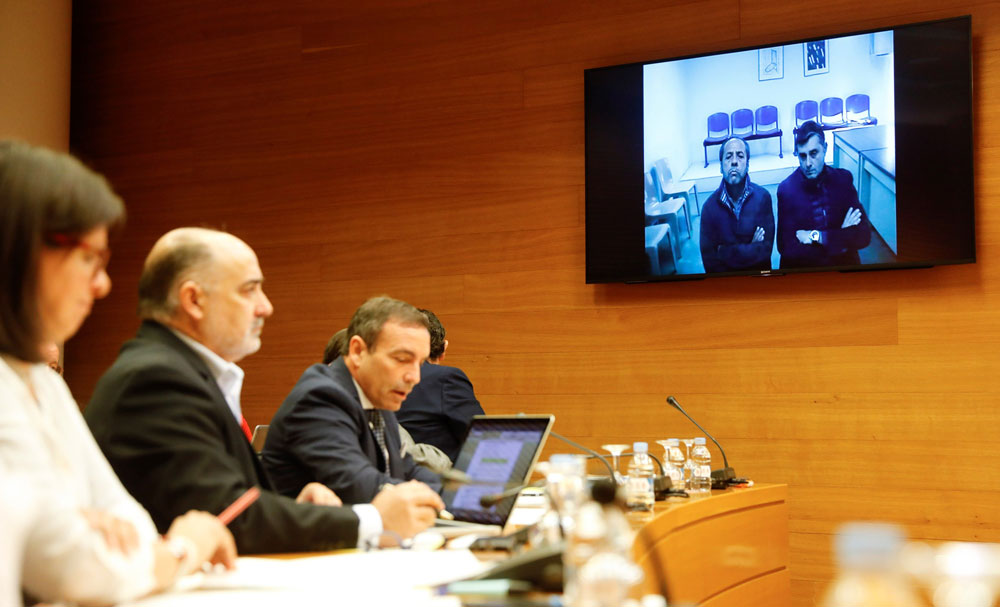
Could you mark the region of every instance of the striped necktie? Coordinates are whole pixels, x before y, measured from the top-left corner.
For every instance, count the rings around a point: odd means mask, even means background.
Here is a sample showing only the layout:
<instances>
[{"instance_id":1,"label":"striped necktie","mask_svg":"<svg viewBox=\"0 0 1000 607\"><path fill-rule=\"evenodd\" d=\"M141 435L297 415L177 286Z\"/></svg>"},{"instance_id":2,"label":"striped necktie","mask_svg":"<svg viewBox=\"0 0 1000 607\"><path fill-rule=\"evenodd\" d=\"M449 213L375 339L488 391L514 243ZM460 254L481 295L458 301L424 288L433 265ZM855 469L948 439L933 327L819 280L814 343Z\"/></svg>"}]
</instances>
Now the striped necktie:
<instances>
[{"instance_id":1,"label":"striped necktie","mask_svg":"<svg viewBox=\"0 0 1000 607\"><path fill-rule=\"evenodd\" d=\"M368 417L369 425L383 454L385 465L385 472L389 472L389 456L386 443L385 430L385 421L379 410L375 409L371 409L366 411Z\"/></svg>"}]
</instances>

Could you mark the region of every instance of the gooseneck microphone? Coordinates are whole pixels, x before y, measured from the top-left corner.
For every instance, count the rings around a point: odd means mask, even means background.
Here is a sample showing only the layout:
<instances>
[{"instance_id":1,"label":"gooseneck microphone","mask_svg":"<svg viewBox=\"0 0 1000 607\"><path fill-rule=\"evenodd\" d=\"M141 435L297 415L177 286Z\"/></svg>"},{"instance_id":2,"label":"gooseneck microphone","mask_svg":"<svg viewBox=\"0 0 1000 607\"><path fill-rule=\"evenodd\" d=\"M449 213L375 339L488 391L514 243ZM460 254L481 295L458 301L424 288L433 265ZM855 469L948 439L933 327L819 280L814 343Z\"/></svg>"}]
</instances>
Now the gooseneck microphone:
<instances>
[{"instance_id":1,"label":"gooseneck microphone","mask_svg":"<svg viewBox=\"0 0 1000 607\"><path fill-rule=\"evenodd\" d=\"M731 481L735 479L735 472L729 465L725 452L717 440L709 433L692 417L684 410L673 395L667 397L666 402L680 412L699 428L719 449L722 455L724 462L724 468L720 470L712 470L711 475L713 480L728 484Z\"/></svg>"},{"instance_id":2,"label":"gooseneck microphone","mask_svg":"<svg viewBox=\"0 0 1000 607\"><path fill-rule=\"evenodd\" d=\"M590 455L591 457L599 459L608 469L610 478L615 479L614 470L608 461L599 453L589 448L567 438L559 434L554 431L550 430L549 434L554 437Z\"/></svg>"},{"instance_id":3,"label":"gooseneck microphone","mask_svg":"<svg viewBox=\"0 0 1000 607\"><path fill-rule=\"evenodd\" d=\"M452 468L440 472L439 476L443 484L452 484L457 485L474 484L473 480L466 472Z\"/></svg>"},{"instance_id":4,"label":"gooseneck microphone","mask_svg":"<svg viewBox=\"0 0 1000 607\"><path fill-rule=\"evenodd\" d=\"M502 492L493 494L487 494L480 497L479 501L481 508L490 508L500 502L510 497L517 496L523 490L530 487L539 487L543 485L545 481L541 480L533 483L519 485L508 489Z\"/></svg>"}]
</instances>

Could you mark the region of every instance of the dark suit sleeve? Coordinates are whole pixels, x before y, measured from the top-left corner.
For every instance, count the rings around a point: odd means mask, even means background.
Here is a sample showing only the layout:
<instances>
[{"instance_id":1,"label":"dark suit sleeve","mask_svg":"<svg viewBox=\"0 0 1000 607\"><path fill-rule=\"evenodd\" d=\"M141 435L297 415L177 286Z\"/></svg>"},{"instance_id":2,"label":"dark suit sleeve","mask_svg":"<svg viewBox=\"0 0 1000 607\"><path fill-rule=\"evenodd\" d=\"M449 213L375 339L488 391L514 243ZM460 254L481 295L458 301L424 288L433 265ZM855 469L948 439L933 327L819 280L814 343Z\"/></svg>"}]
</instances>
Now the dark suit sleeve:
<instances>
[{"instance_id":1,"label":"dark suit sleeve","mask_svg":"<svg viewBox=\"0 0 1000 607\"><path fill-rule=\"evenodd\" d=\"M349 396L329 382L313 382L302 394L284 419L285 447L308 471L311 477L330 488L347 504L368 503L374 498L382 485L395 482L389 475L378 470L371 458L362 448L359 437L362 432L370 432L365 421L350 412L356 407L345 401Z\"/></svg>"},{"instance_id":2,"label":"dark suit sleeve","mask_svg":"<svg viewBox=\"0 0 1000 607\"><path fill-rule=\"evenodd\" d=\"M836 255L848 251L855 251L865 248L870 244L871 236L870 222L859 200L857 191L853 184L853 179L850 173L846 171L838 171L831 176L832 185L837 199L832 206L836 209L831 228L823 232L823 243L830 255ZM850 208L858 209L861 214L860 224L846 228L840 228Z\"/></svg>"},{"instance_id":3,"label":"dark suit sleeve","mask_svg":"<svg viewBox=\"0 0 1000 607\"><path fill-rule=\"evenodd\" d=\"M725 271L718 253L719 238L716 224L717 220L716 205L712 198L702 208L700 224L700 234L699 243L703 266L706 272L712 272Z\"/></svg>"},{"instance_id":4,"label":"dark suit sleeve","mask_svg":"<svg viewBox=\"0 0 1000 607\"><path fill-rule=\"evenodd\" d=\"M755 200L754 205L760 205L753 209L745 208L743 213L752 212L756 215L753 222L755 229L758 225L764 229L764 239L759 242L752 242L753 232L747 236L747 242L733 243L723 243L718 246L717 253L718 262L727 269L744 269L768 261L773 246L775 225L772 207L772 200L769 192L763 189L761 199Z\"/></svg>"},{"instance_id":5,"label":"dark suit sleeve","mask_svg":"<svg viewBox=\"0 0 1000 607\"><path fill-rule=\"evenodd\" d=\"M441 401L443 405L442 413L447 417L450 430L456 444L461 445L464 441L470 424L474 416L484 414L484 410L475 396L473 386L466 374L461 369L455 368L442 381L442 390Z\"/></svg>"},{"instance_id":6,"label":"dark suit sleeve","mask_svg":"<svg viewBox=\"0 0 1000 607\"><path fill-rule=\"evenodd\" d=\"M778 250L781 255L796 259L807 257L811 254L812 250L798 240L795 232L799 229L804 229L804 225L798 225L802 220L798 212L801 201L797 200L793 191L786 187L785 182L779 185L777 192L778 206L777 228Z\"/></svg>"},{"instance_id":7,"label":"dark suit sleeve","mask_svg":"<svg viewBox=\"0 0 1000 607\"><path fill-rule=\"evenodd\" d=\"M244 468L227 440L227 430L221 426L220 404L206 386L167 364L116 373L100 382L85 416L105 454L128 489L149 511L161 532L165 532L175 517L191 509L204 510L217 515L258 480ZM281 552L353 547L357 544L358 518L350 508L332 508L298 503L270 491L262 491L260 498L230 525L240 553Z\"/></svg>"}]
</instances>

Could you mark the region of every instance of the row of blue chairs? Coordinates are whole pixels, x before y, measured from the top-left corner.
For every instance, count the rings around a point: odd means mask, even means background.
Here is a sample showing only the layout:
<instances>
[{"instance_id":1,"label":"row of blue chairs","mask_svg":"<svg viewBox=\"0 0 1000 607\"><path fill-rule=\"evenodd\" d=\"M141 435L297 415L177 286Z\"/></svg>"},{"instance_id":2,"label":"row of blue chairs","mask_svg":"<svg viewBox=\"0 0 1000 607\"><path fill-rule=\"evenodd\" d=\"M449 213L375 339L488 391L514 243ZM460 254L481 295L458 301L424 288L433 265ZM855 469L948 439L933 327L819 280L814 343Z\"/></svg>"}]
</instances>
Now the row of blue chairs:
<instances>
[{"instance_id":1,"label":"row of blue chairs","mask_svg":"<svg viewBox=\"0 0 1000 607\"><path fill-rule=\"evenodd\" d=\"M707 136L704 140L704 166L708 167L709 162L707 152L709 146L719 145L732 136L738 136L748 141L776 137L779 141L779 157L784 157L781 143L782 131L779 127L777 107L770 105L764 105L753 111L747 108L738 109L730 114L723 112L714 113L707 118ZM845 104L844 99L837 97L828 97L818 103L813 100L804 100L796 103L794 110L796 129L808 120L816 121L825 131L849 126L872 125L877 124L877 119L870 115L870 97L866 94L855 94L848 97Z\"/></svg>"},{"instance_id":2,"label":"row of blue chairs","mask_svg":"<svg viewBox=\"0 0 1000 607\"><path fill-rule=\"evenodd\" d=\"M709 163L707 153L708 147L712 145L719 145L732 136L738 136L748 141L776 137L779 142L779 157L783 157L783 151L781 145L782 130L779 128L777 107L771 105L764 105L753 111L746 108L742 108L735 111L730 115L723 112L714 113L708 117L708 135L704 142L704 166L708 167Z\"/></svg>"},{"instance_id":3,"label":"row of blue chairs","mask_svg":"<svg viewBox=\"0 0 1000 607\"><path fill-rule=\"evenodd\" d=\"M806 100L798 102L795 107L796 127L809 120L813 120L825 129L829 130L857 125L876 125L878 120L870 115L870 97L865 94L855 94L848 97L845 104L844 100L838 97L828 97L818 103L813 100Z\"/></svg>"}]
</instances>

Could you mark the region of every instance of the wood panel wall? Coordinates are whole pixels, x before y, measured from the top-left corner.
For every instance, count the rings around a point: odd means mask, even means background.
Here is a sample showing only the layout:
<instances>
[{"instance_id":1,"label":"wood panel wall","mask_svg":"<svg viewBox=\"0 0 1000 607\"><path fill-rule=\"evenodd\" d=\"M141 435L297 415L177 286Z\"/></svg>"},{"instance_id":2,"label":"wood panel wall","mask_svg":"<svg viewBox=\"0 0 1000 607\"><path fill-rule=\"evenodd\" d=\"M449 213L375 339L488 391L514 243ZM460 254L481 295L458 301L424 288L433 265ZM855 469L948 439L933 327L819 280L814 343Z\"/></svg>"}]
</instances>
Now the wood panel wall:
<instances>
[{"instance_id":1,"label":"wood panel wall","mask_svg":"<svg viewBox=\"0 0 1000 607\"><path fill-rule=\"evenodd\" d=\"M263 351L245 360L244 410L252 423L266 423L298 376L363 299L383 292L435 310L449 329L449 362L468 371L487 412L555 412L558 431L596 448L604 442L695 435L695 428L663 405L672 393L723 443L736 470L757 480L789 484L791 568L796 606L813 605L832 575L830 533L837 523L851 519L896 520L919 538L1000 541L998 371L1000 367L1000 209L1000 180L987 162L976 165L978 264L913 271L848 275L828 273L767 279L736 278L674 284L584 285L584 182L583 69L972 13L975 57L976 158L993 159L1000 139L1000 8L994 1L830 0L822 4L784 0L695 1L371 0L367 2L173 0L151 3L77 2L75 18L71 146L111 178L129 204L130 220L110 266L115 289L67 348L67 376L81 403L134 327L135 290L141 261L157 235L184 224L224 227L246 240L258 251L276 312L265 328Z\"/></svg>"},{"instance_id":2,"label":"wood panel wall","mask_svg":"<svg viewBox=\"0 0 1000 607\"><path fill-rule=\"evenodd\" d=\"M71 39L72 8L70 0L1 0L0 5L0 138L13 138L63 151L68 150L69 136Z\"/></svg>"}]
</instances>

